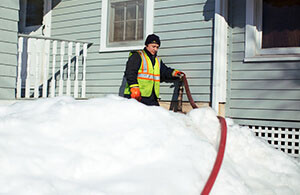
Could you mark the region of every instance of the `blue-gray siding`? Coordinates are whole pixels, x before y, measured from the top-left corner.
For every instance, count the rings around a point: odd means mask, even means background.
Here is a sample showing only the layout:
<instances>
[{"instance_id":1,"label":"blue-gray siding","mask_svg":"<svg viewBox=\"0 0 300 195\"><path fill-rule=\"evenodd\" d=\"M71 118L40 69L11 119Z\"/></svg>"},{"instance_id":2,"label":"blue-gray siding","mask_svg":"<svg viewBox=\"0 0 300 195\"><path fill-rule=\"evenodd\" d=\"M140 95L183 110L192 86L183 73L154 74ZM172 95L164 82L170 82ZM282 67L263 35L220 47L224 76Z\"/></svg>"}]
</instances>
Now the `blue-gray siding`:
<instances>
[{"instance_id":1,"label":"blue-gray siding","mask_svg":"<svg viewBox=\"0 0 300 195\"><path fill-rule=\"evenodd\" d=\"M19 4L19 0L10 0L0 5L0 52L0 99L15 99L16 72L17 60L17 41L18 23L19 15L18 17Z\"/></svg>"},{"instance_id":2,"label":"blue-gray siding","mask_svg":"<svg viewBox=\"0 0 300 195\"><path fill-rule=\"evenodd\" d=\"M212 45L214 1L208 0L188 0L184 1L178 0L155 0L154 23L154 33L158 34L162 40L162 45L159 54L166 65L182 70L188 75L194 99L197 101L209 102L211 94L211 77ZM87 82L87 97L97 97L108 94L118 94L128 56L128 51L120 52L111 52L99 53L99 49L101 21L101 0L85 0L84 2L80 0L63 0L53 9L52 22L52 36L61 38L83 40L93 43L93 46L89 48L88 53ZM162 100L170 101L172 96L173 90L168 82L161 86L161 94Z\"/></svg>"},{"instance_id":3,"label":"blue-gray siding","mask_svg":"<svg viewBox=\"0 0 300 195\"><path fill-rule=\"evenodd\" d=\"M258 63L252 62L247 63L243 62L244 58L245 30L245 13L246 11L245 0L237 1L231 0L229 7L229 21L230 25L229 32L229 70L228 74L229 78L227 108L227 116L231 117L241 124L269 126L288 127L293 127L300 128L300 79L299 75L300 71L300 62L262 62Z\"/></svg>"}]
</instances>

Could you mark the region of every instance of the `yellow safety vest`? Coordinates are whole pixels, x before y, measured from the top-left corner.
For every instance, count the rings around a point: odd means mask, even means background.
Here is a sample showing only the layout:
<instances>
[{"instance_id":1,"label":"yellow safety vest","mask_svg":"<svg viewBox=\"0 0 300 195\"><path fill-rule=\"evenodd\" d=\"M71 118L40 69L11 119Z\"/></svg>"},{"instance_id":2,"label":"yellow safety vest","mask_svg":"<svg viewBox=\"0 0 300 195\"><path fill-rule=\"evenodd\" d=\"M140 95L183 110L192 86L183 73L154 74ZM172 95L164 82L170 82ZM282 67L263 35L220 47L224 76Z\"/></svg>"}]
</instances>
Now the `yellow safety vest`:
<instances>
[{"instance_id":1,"label":"yellow safety vest","mask_svg":"<svg viewBox=\"0 0 300 195\"><path fill-rule=\"evenodd\" d=\"M138 53L141 57L141 65L139 69L137 78L138 84L134 84L130 86L129 86L127 82L124 94L130 94L130 87L136 86L139 87L141 94L142 97L150 97L154 86L154 90L157 97L159 97L160 85L160 61L158 57L155 58L155 63L154 68L151 61L147 54L146 54L144 50L141 51L137 51Z\"/></svg>"}]
</instances>

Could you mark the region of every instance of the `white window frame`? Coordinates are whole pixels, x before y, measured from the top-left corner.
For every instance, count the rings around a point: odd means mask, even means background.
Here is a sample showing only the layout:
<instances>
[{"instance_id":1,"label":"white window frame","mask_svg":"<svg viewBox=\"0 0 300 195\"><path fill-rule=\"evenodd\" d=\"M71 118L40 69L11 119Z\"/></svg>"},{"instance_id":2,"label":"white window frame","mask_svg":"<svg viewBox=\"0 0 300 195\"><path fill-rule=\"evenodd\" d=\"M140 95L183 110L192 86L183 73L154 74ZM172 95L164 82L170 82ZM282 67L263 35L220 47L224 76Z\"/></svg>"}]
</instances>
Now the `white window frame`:
<instances>
[{"instance_id":1,"label":"white window frame","mask_svg":"<svg viewBox=\"0 0 300 195\"><path fill-rule=\"evenodd\" d=\"M99 52L123 51L138 50L144 48L144 41L147 35L152 34L153 32L153 28L154 8L154 0L145 0L144 25L144 30L143 41L139 41L142 42L136 45L128 46L122 46L121 44L118 46L108 46L107 41L109 37L108 31L109 25L108 23L109 19L109 15L108 17L109 11L108 12L109 6L109 0L102 0L102 9L101 7L102 12L101 17L100 44L100 48Z\"/></svg>"},{"instance_id":2,"label":"white window frame","mask_svg":"<svg viewBox=\"0 0 300 195\"><path fill-rule=\"evenodd\" d=\"M245 57L244 62L259 61L283 61L300 60L300 47L275 48L268 48L262 49L262 14L263 0L247 0L246 9L246 21L245 44Z\"/></svg>"}]
</instances>

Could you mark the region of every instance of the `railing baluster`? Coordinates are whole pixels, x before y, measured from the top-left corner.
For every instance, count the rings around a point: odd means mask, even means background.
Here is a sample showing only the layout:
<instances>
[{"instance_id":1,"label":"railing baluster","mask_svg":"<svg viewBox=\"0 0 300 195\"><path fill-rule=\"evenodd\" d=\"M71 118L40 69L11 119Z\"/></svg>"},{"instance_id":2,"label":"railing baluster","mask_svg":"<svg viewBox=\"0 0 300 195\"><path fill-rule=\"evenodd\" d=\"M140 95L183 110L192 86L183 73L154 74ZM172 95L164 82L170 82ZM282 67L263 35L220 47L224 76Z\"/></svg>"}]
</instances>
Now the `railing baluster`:
<instances>
[{"instance_id":1,"label":"railing baluster","mask_svg":"<svg viewBox=\"0 0 300 195\"><path fill-rule=\"evenodd\" d=\"M49 60L50 40L45 40L45 46L44 44L45 50L44 48L43 64L44 71L43 78L43 92L42 97L45 98L47 97L48 89L48 74L49 64Z\"/></svg>"},{"instance_id":2,"label":"railing baluster","mask_svg":"<svg viewBox=\"0 0 300 195\"><path fill-rule=\"evenodd\" d=\"M77 41L47 37L31 36L32 35L19 34L18 45L18 62L17 67L16 90L16 98L24 98L24 86L25 88L25 98L54 97L58 94L59 96L66 95L71 96L71 93L76 98L86 98L86 76L87 54L88 42ZM60 55L60 65L57 65L59 59L58 55ZM52 64L50 64L50 57L52 54ZM64 59L66 54L68 59ZM80 67L80 63L82 63L82 68ZM74 68L72 66L74 60ZM74 47L74 54L73 51L73 45ZM81 55L83 59L80 59ZM59 91L56 91L57 87Z\"/></svg>"},{"instance_id":3,"label":"railing baluster","mask_svg":"<svg viewBox=\"0 0 300 195\"><path fill-rule=\"evenodd\" d=\"M34 39L30 38L28 38L27 41L27 48L26 48L28 56L27 54L27 63L26 74L25 91L25 98L29 98L30 96L30 87L31 89L30 75L32 60L33 57L32 52L34 49L33 47L35 46L34 41Z\"/></svg>"},{"instance_id":4,"label":"railing baluster","mask_svg":"<svg viewBox=\"0 0 300 195\"><path fill-rule=\"evenodd\" d=\"M42 48L42 44L44 44L44 40L39 39L35 41L36 49L36 60L34 65L35 69L35 79L34 94L34 98L38 98L39 96L39 91L40 75L41 70L40 65L42 64L41 62L42 58L41 60L42 54L41 50Z\"/></svg>"},{"instance_id":5,"label":"railing baluster","mask_svg":"<svg viewBox=\"0 0 300 195\"><path fill-rule=\"evenodd\" d=\"M61 56L60 67L60 74L59 89L59 96L62 96L63 94L63 68L64 62L65 46L65 41L62 41L61 44L61 51L60 49L61 53L60 51Z\"/></svg>"},{"instance_id":6,"label":"railing baluster","mask_svg":"<svg viewBox=\"0 0 300 195\"><path fill-rule=\"evenodd\" d=\"M86 97L86 68L87 52L87 48L88 44L85 43L83 46L83 65L82 76L83 74L82 79L82 92L81 97L84 98Z\"/></svg>"},{"instance_id":7,"label":"railing baluster","mask_svg":"<svg viewBox=\"0 0 300 195\"><path fill-rule=\"evenodd\" d=\"M35 68L34 80L35 78L34 93L34 98L38 98L39 88L38 84L39 80L38 79L39 69L38 64L39 66L39 61L41 54L40 55L41 50L40 45L39 43L41 42L39 39L35 41L36 51L35 50L35 55L36 59L34 64L33 65L34 69Z\"/></svg>"},{"instance_id":8,"label":"railing baluster","mask_svg":"<svg viewBox=\"0 0 300 195\"><path fill-rule=\"evenodd\" d=\"M54 97L55 95L55 70L56 62L57 46L57 41L55 41L57 40L53 41L52 50L53 59L52 60L52 73L51 88L51 97Z\"/></svg>"},{"instance_id":9,"label":"railing baluster","mask_svg":"<svg viewBox=\"0 0 300 195\"><path fill-rule=\"evenodd\" d=\"M71 94L71 77L70 79L71 75L71 61L73 49L73 42L69 42L68 47L68 63L67 78L67 93L66 91L67 96L70 96Z\"/></svg>"},{"instance_id":10,"label":"railing baluster","mask_svg":"<svg viewBox=\"0 0 300 195\"><path fill-rule=\"evenodd\" d=\"M79 65L79 61L80 47L80 43L76 43L76 49L75 53L76 57L75 68L75 74L74 89L74 98L78 98L78 79L79 69L78 71Z\"/></svg>"},{"instance_id":11,"label":"railing baluster","mask_svg":"<svg viewBox=\"0 0 300 195\"><path fill-rule=\"evenodd\" d=\"M22 78L21 80L22 60L23 48L23 44L24 40L23 37L19 37L18 48L18 62L17 79L17 85L16 98L21 98L21 92Z\"/></svg>"}]
</instances>

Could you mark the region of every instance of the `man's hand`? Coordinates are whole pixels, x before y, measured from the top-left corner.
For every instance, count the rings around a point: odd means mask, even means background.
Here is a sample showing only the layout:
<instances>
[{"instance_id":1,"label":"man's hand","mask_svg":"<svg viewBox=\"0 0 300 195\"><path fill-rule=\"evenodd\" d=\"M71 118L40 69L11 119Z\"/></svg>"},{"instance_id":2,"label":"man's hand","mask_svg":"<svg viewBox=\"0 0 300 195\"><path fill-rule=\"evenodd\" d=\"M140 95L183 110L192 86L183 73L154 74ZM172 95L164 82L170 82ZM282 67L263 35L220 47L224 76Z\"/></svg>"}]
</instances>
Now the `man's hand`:
<instances>
[{"instance_id":1,"label":"man's hand","mask_svg":"<svg viewBox=\"0 0 300 195\"><path fill-rule=\"evenodd\" d=\"M141 101L141 94L139 88L140 87L132 87L130 90L131 94L131 98L138 100L136 101Z\"/></svg>"},{"instance_id":2,"label":"man's hand","mask_svg":"<svg viewBox=\"0 0 300 195\"><path fill-rule=\"evenodd\" d=\"M175 77L179 78L184 75L184 73L180 71L175 69L172 73L172 76Z\"/></svg>"}]
</instances>

